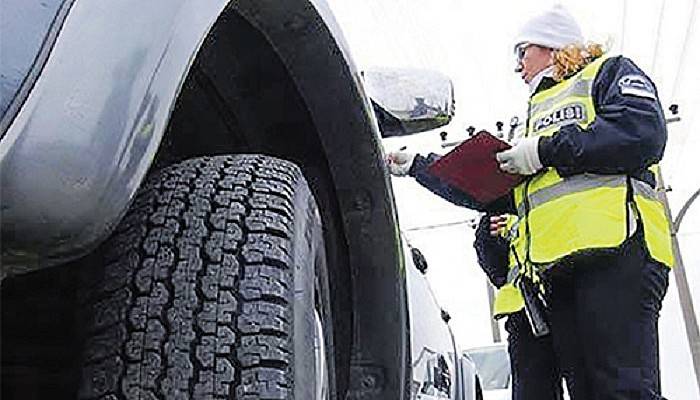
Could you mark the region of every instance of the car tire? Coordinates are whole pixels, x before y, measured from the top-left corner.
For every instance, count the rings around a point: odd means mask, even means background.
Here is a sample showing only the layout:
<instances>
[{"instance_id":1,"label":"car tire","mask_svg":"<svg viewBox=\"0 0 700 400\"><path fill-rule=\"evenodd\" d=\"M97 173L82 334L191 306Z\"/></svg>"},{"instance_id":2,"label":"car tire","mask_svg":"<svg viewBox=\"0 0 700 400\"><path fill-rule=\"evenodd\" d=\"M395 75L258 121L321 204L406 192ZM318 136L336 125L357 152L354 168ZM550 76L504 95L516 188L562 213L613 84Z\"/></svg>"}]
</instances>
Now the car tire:
<instances>
[{"instance_id":1,"label":"car tire","mask_svg":"<svg viewBox=\"0 0 700 400\"><path fill-rule=\"evenodd\" d=\"M317 399L322 383L324 392L333 391L333 356L324 352L333 348L327 274L322 227L315 200L298 167L289 162L257 154L194 158L157 171L141 187L130 209L106 244L94 253L98 265L86 269L81 288L86 335L78 399ZM323 363L313 349L322 343Z\"/></svg>"}]
</instances>

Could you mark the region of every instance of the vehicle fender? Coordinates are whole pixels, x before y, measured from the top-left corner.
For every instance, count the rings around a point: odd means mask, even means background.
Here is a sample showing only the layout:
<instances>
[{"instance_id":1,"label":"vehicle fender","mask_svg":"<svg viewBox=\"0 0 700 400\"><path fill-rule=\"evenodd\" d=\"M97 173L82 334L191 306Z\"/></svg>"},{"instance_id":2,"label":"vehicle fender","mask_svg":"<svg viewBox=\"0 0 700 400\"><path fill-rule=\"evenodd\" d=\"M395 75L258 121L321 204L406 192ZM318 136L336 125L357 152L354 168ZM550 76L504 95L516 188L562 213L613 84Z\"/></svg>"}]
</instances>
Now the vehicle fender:
<instances>
[{"instance_id":1,"label":"vehicle fender","mask_svg":"<svg viewBox=\"0 0 700 400\"><path fill-rule=\"evenodd\" d=\"M0 144L0 161L3 270L11 273L14 269L35 269L69 260L86 253L108 235L124 213L153 161L178 93L196 53L211 27L227 4L226 0L201 1L191 0L154 0L146 2L134 0L111 2L77 0L73 4L41 73Z\"/></svg>"}]
</instances>

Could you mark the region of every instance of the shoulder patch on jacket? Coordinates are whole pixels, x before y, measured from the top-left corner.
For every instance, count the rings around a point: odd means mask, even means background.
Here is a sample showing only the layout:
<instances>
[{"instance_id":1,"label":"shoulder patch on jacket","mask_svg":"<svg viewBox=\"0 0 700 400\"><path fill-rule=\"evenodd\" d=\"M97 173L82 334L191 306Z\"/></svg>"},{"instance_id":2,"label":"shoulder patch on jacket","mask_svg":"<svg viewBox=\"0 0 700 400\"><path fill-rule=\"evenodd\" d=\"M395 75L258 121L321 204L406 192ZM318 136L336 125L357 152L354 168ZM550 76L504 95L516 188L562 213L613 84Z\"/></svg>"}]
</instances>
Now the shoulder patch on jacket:
<instances>
[{"instance_id":1,"label":"shoulder patch on jacket","mask_svg":"<svg viewBox=\"0 0 700 400\"><path fill-rule=\"evenodd\" d=\"M644 76L637 74L632 74L624 76L618 80L618 84L621 94L653 99L656 99L655 93L652 85Z\"/></svg>"}]
</instances>

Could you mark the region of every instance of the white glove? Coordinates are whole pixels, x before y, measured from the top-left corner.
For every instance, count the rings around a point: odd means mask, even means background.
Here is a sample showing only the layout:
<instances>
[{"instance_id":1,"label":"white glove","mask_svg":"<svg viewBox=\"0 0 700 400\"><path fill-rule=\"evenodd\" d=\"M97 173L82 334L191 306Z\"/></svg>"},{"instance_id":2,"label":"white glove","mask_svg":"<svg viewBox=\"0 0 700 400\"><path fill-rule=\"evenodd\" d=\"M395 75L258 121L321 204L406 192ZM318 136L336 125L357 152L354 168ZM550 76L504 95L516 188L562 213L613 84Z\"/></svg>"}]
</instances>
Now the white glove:
<instances>
[{"instance_id":1,"label":"white glove","mask_svg":"<svg viewBox=\"0 0 700 400\"><path fill-rule=\"evenodd\" d=\"M543 167L539 157L538 150L539 137L527 137L519 140L512 148L496 154L500 169L511 174L530 175L535 173Z\"/></svg>"},{"instance_id":2,"label":"white glove","mask_svg":"<svg viewBox=\"0 0 700 400\"><path fill-rule=\"evenodd\" d=\"M386 160L390 173L395 176L406 176L410 169L417 154L403 151L395 151L389 153Z\"/></svg>"}]
</instances>

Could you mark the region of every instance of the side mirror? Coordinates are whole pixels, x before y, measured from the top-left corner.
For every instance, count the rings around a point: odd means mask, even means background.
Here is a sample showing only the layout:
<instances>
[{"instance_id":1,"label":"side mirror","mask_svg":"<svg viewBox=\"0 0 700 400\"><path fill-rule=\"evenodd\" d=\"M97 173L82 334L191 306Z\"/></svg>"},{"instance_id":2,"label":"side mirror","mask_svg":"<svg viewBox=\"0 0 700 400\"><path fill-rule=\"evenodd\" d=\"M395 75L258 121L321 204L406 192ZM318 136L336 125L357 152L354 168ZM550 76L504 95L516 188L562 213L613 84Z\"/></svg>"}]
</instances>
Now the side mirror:
<instances>
[{"instance_id":1,"label":"side mirror","mask_svg":"<svg viewBox=\"0 0 700 400\"><path fill-rule=\"evenodd\" d=\"M385 69L371 69L363 72L364 84L371 100L383 137L400 136L408 135L438 128L449 123L454 115L455 111L455 105L453 85L450 79L443 74L433 71L413 69Z\"/></svg>"}]
</instances>

